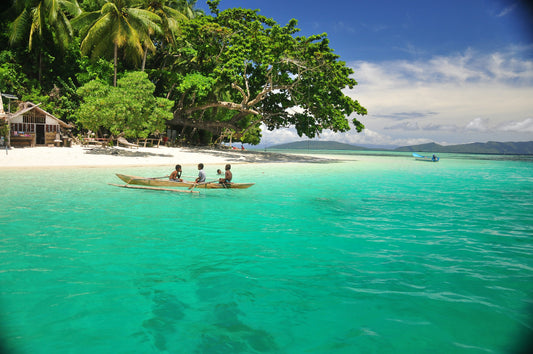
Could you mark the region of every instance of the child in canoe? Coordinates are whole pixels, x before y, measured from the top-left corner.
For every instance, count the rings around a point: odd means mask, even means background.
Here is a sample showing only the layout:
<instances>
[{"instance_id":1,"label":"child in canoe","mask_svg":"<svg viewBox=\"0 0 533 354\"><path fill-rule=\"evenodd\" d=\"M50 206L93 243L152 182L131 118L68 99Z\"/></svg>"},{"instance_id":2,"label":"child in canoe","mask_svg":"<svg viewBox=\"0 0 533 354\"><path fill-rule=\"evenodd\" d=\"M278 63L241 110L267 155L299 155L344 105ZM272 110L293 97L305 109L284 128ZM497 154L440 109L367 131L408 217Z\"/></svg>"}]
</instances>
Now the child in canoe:
<instances>
[{"instance_id":1,"label":"child in canoe","mask_svg":"<svg viewBox=\"0 0 533 354\"><path fill-rule=\"evenodd\" d=\"M226 164L225 169L225 177L223 178L219 178L219 183L231 183L232 177L232 172L230 171L231 167L231 165L230 164Z\"/></svg>"},{"instance_id":2,"label":"child in canoe","mask_svg":"<svg viewBox=\"0 0 533 354\"><path fill-rule=\"evenodd\" d=\"M182 169L181 164L180 166L179 164L175 166L175 170L173 171L169 177L169 180L179 182L183 182L183 179L181 179Z\"/></svg>"}]
</instances>

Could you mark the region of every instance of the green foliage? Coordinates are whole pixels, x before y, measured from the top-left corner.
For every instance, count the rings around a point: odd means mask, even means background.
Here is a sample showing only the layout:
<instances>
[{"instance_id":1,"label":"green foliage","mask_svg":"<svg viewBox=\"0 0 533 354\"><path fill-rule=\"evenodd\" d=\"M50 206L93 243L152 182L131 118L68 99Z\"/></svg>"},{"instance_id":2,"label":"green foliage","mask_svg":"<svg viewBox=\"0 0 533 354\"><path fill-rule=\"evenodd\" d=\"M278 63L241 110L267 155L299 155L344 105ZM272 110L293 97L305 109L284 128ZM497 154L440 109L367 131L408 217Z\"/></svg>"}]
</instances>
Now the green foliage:
<instances>
[{"instance_id":1,"label":"green foliage","mask_svg":"<svg viewBox=\"0 0 533 354\"><path fill-rule=\"evenodd\" d=\"M24 73L20 64L16 62L14 52L5 50L0 52L0 92L7 93L21 94L25 93L29 85L29 80Z\"/></svg>"},{"instance_id":2,"label":"green foliage","mask_svg":"<svg viewBox=\"0 0 533 354\"><path fill-rule=\"evenodd\" d=\"M254 144L259 143L263 126L270 130L291 126L296 128L298 134L313 137L325 130L346 131L354 127L358 132L365 127L356 117L366 114L366 109L342 92L356 85L352 71L329 46L327 35L299 36L296 19L283 26L253 10L237 8L223 11L218 10L219 0L207 1L213 16L206 16L195 8L196 0L79 0L83 13L72 19L79 11L75 0L14 0L11 9L0 17L0 45L6 46L9 38L12 50L0 52L0 89L41 105L43 109L66 121L75 119L86 129L134 137L143 137L158 130L165 131L165 121L189 135L188 140L205 143L231 138ZM144 74L128 72L141 64L149 74L149 81Z\"/></svg>"},{"instance_id":3,"label":"green foliage","mask_svg":"<svg viewBox=\"0 0 533 354\"><path fill-rule=\"evenodd\" d=\"M259 145L261 140L261 129L259 125L255 125L247 130L242 136L241 138L241 142L250 144L255 145Z\"/></svg>"},{"instance_id":4,"label":"green foliage","mask_svg":"<svg viewBox=\"0 0 533 354\"><path fill-rule=\"evenodd\" d=\"M86 129L103 132L103 128L116 136L122 134L126 137L133 138L145 138L151 134L164 131L166 121L172 118L171 108L173 103L166 99L153 97L155 85L148 80L146 72L129 72L117 82L117 88L99 80L93 80L78 89L78 94L82 97L83 101L76 115L78 122Z\"/></svg>"},{"instance_id":5,"label":"green foliage","mask_svg":"<svg viewBox=\"0 0 533 354\"><path fill-rule=\"evenodd\" d=\"M55 44L64 49L72 37L73 33L69 19L80 12L79 6L75 0L14 0L14 8L18 10L18 17L13 21L10 37L12 43L23 41L27 41L29 50L32 50L35 41L39 42L47 35L52 35Z\"/></svg>"},{"instance_id":6,"label":"green foliage","mask_svg":"<svg viewBox=\"0 0 533 354\"><path fill-rule=\"evenodd\" d=\"M181 93L193 92L200 98L206 97L212 90L215 83L215 79L208 76L205 76L199 73L190 73L185 76L181 81L180 85L178 86L177 91Z\"/></svg>"},{"instance_id":7,"label":"green foliage","mask_svg":"<svg viewBox=\"0 0 533 354\"><path fill-rule=\"evenodd\" d=\"M102 7L105 3L108 0L78 0L80 7L83 11L89 12L96 11L102 8Z\"/></svg>"},{"instance_id":8,"label":"green foliage","mask_svg":"<svg viewBox=\"0 0 533 354\"><path fill-rule=\"evenodd\" d=\"M151 50L156 50L150 37L152 33L161 31L159 25L162 19L153 12L135 7L133 1L127 0L110 0L104 4L100 10L82 13L72 21L75 26L80 29L82 38L81 47L81 52L85 55L91 54L93 58L113 58L115 67L114 85L116 83L117 57L119 48L123 49L124 57L136 64L139 63L144 53L143 46Z\"/></svg>"},{"instance_id":9,"label":"green foliage","mask_svg":"<svg viewBox=\"0 0 533 354\"><path fill-rule=\"evenodd\" d=\"M183 24L177 40L177 49L173 54L177 59L172 70L179 73L179 81L165 86L174 88L173 94L178 104L173 124L191 126L210 131L222 137L224 131L231 131L236 139L244 136L251 141L258 141L260 136L258 126L262 123L270 130L294 125L299 135L313 137L326 129L341 133L351 129L347 116L366 115L366 109L342 92L345 88L353 88L357 83L351 76L354 72L342 62L329 46L326 34L304 37L295 36L298 31L295 20L291 20L287 25L281 26L273 20L260 15L255 10L233 9L218 12L218 1L210 1L209 5L216 17L200 17ZM352 123L359 132L364 126L356 118L352 118Z\"/></svg>"},{"instance_id":10,"label":"green foliage","mask_svg":"<svg viewBox=\"0 0 533 354\"><path fill-rule=\"evenodd\" d=\"M74 120L74 115L80 104L80 98L77 92L77 88L71 77L66 80L57 77L58 82L58 86L55 86L53 90L49 94L50 99L53 104L53 109L49 111L57 117L67 122L70 122Z\"/></svg>"},{"instance_id":11,"label":"green foliage","mask_svg":"<svg viewBox=\"0 0 533 354\"><path fill-rule=\"evenodd\" d=\"M24 101L29 101L40 105L39 107L53 114L53 105L50 104L50 98L47 94L42 94L39 89L35 88L32 88L30 92L23 95L22 94L21 100Z\"/></svg>"},{"instance_id":12,"label":"green foliage","mask_svg":"<svg viewBox=\"0 0 533 354\"><path fill-rule=\"evenodd\" d=\"M8 133L9 133L9 129L7 124L2 124L0 121L0 136L3 137L7 137Z\"/></svg>"},{"instance_id":13,"label":"green foliage","mask_svg":"<svg viewBox=\"0 0 533 354\"><path fill-rule=\"evenodd\" d=\"M108 99L111 88L108 84L97 79L87 83L77 90L78 95L82 98L82 102L76 114L77 120L84 128L95 132L100 130L101 127L106 127L110 126L110 122L107 121L114 119L108 114L113 114L112 100Z\"/></svg>"},{"instance_id":14,"label":"green foliage","mask_svg":"<svg viewBox=\"0 0 533 354\"><path fill-rule=\"evenodd\" d=\"M93 80L97 79L106 82L112 83L113 71L113 64L109 61L102 58L99 58L95 60L91 60L85 56L78 60L80 71L76 76L76 78L81 85Z\"/></svg>"}]
</instances>

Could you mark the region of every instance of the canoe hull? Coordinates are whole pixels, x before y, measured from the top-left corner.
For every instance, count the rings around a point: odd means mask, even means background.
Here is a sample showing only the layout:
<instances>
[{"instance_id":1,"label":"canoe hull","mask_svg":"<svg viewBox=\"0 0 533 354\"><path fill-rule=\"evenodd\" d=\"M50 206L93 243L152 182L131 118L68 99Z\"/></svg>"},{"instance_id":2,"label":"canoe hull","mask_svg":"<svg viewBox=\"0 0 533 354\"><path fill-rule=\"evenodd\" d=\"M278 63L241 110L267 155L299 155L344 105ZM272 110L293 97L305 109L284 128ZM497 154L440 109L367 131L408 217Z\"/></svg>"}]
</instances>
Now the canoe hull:
<instances>
[{"instance_id":1,"label":"canoe hull","mask_svg":"<svg viewBox=\"0 0 533 354\"><path fill-rule=\"evenodd\" d=\"M135 185L150 186L155 187L185 187L187 188L195 186L194 189L246 189L254 185L254 183L237 183L223 184L216 182L197 184L193 182L187 181L181 182L171 181L167 179L159 179L142 177L119 174L115 174L123 181L128 184Z\"/></svg>"},{"instance_id":2,"label":"canoe hull","mask_svg":"<svg viewBox=\"0 0 533 354\"><path fill-rule=\"evenodd\" d=\"M428 156L424 156L414 153L413 152L413 157L415 157L415 160L419 161L434 162L439 162L439 157L435 157L435 159L433 159L433 157Z\"/></svg>"},{"instance_id":3,"label":"canoe hull","mask_svg":"<svg viewBox=\"0 0 533 354\"><path fill-rule=\"evenodd\" d=\"M438 158L434 160L431 158L416 158L414 159L418 161L433 162L438 162L439 160Z\"/></svg>"}]
</instances>

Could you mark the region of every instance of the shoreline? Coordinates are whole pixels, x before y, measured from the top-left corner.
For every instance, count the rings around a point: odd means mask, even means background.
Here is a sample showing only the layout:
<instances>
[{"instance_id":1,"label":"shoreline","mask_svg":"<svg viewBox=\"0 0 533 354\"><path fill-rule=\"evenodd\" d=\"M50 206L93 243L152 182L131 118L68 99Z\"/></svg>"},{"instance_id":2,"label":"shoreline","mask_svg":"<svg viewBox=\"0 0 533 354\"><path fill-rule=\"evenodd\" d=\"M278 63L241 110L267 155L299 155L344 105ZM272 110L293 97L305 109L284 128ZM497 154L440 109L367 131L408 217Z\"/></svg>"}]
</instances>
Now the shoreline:
<instances>
[{"instance_id":1,"label":"shoreline","mask_svg":"<svg viewBox=\"0 0 533 354\"><path fill-rule=\"evenodd\" d=\"M83 147L78 144L71 147L44 147L12 148L8 150L0 149L0 169L22 169L75 167L80 168L103 167L172 166L177 164L186 165L195 165L199 163L210 164L268 163L324 163L340 161L336 158L306 154L294 154L271 152L264 152L257 150L232 150L212 149L204 147L149 147L145 148L141 147L135 149L118 147Z\"/></svg>"}]
</instances>

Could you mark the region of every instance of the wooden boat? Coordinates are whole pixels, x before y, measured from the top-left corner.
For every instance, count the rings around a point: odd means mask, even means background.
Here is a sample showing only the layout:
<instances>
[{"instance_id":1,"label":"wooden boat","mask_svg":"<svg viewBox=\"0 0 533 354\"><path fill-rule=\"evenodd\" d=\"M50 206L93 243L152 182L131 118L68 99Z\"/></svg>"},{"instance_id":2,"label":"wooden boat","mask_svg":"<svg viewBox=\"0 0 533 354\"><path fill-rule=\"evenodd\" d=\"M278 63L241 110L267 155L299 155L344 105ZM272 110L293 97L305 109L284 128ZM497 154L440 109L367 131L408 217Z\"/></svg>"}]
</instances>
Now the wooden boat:
<instances>
[{"instance_id":1,"label":"wooden boat","mask_svg":"<svg viewBox=\"0 0 533 354\"><path fill-rule=\"evenodd\" d=\"M413 153L413 158L414 156L416 160L421 161L434 162L438 162L440 158L435 155L431 156L426 156L420 155L416 153Z\"/></svg>"},{"instance_id":2,"label":"wooden boat","mask_svg":"<svg viewBox=\"0 0 533 354\"><path fill-rule=\"evenodd\" d=\"M168 180L168 177L164 177L165 179L158 178L154 178L140 177L121 174L116 174L121 180L130 185L137 185L157 187L182 187L200 189L198 188L207 189L246 189L254 185L254 183L220 183L217 181L211 181L203 183L196 183L192 181L186 181L180 182Z\"/></svg>"}]
</instances>

